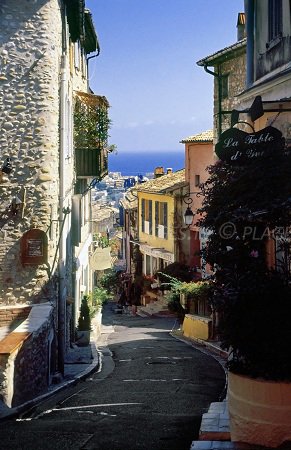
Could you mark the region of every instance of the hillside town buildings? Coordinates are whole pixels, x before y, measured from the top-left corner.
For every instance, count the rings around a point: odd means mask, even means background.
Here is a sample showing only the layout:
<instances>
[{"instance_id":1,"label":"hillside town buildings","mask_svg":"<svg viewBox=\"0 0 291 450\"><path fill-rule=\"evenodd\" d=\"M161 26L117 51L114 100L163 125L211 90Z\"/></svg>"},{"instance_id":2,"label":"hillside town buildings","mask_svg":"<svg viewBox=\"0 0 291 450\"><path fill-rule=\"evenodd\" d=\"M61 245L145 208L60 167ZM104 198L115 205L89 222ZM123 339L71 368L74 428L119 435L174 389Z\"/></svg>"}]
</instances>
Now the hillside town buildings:
<instances>
[{"instance_id":1,"label":"hillside town buildings","mask_svg":"<svg viewBox=\"0 0 291 450\"><path fill-rule=\"evenodd\" d=\"M7 329L0 345L0 369L1 395L8 406L14 406L31 398L48 387L57 374L62 375L65 355L74 335L82 295L92 289L92 272L88 263L92 239L90 212L92 178L99 181L107 172L107 112L109 105L105 97L94 95L89 87L87 54L99 54L99 45L91 15L84 2L49 0L20 4L16 1L0 2L0 35L0 106L2 119L0 188L1 204L0 229L0 305L1 326ZM98 123L97 136L87 133L86 120Z\"/></svg>"},{"instance_id":2,"label":"hillside town buildings","mask_svg":"<svg viewBox=\"0 0 291 450\"><path fill-rule=\"evenodd\" d=\"M159 273L175 263L189 267L195 281L203 281L212 276L215 268L206 264L201 254L209 236L209 230L199 227L200 209L203 205L200 186L208 180L207 167L217 162L220 156L215 152L225 134L239 128L252 135L252 155L256 155L257 136L268 127L274 127L283 135L285 150L290 150L291 138L290 2L286 0L268 1L246 1L246 14L238 13L237 42L197 61L198 66L214 79L213 128L181 139L186 168L176 172L159 167L153 168L153 177L140 178L135 174L125 178L119 173L108 173L108 113L109 103L106 97L93 94L88 83L88 54L98 56L100 49L92 18L83 1L73 0L27 2L26 8L19 8L19 1L2 2L0 6L0 109L2 118L0 188L1 203L0 228L0 385L2 399L10 407L23 403L44 390L63 375L65 355L74 338L82 297L93 290L97 271L111 268L115 263L109 247L100 245L103 238L117 237L119 244L116 268L122 272L122 282L129 299L133 288L134 306L166 302L159 284ZM186 311L184 326L190 339L218 340L219 313L208 305L207 298ZM267 241L266 258L270 269L278 269L280 261L284 259L286 272L290 274L290 246L279 246L283 236L277 233ZM185 212L194 217L191 223L185 224ZM265 211L255 211L262 223ZM147 289L135 289L142 279ZM99 125L90 129L88 122Z\"/></svg>"}]
</instances>

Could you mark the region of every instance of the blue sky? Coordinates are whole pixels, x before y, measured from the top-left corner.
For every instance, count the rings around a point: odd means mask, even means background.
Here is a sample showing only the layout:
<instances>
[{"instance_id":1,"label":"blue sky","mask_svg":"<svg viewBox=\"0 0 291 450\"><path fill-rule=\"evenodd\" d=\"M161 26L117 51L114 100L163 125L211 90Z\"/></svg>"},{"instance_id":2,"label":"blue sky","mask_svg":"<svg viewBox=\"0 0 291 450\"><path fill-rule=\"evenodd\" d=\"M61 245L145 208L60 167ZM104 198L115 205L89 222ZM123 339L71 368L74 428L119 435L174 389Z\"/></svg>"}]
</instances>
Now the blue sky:
<instances>
[{"instance_id":1,"label":"blue sky","mask_svg":"<svg viewBox=\"0 0 291 450\"><path fill-rule=\"evenodd\" d=\"M86 0L86 7L91 10L101 49L100 55L89 62L90 78L90 86L96 94L105 95L111 105L110 114L112 125L110 132L110 144L116 144L118 151L169 151L180 150L182 146L179 141L188 136L212 128L213 90L213 77L195 64L198 60L235 42L236 38L236 23L238 13L243 11L243 0Z\"/></svg>"}]
</instances>

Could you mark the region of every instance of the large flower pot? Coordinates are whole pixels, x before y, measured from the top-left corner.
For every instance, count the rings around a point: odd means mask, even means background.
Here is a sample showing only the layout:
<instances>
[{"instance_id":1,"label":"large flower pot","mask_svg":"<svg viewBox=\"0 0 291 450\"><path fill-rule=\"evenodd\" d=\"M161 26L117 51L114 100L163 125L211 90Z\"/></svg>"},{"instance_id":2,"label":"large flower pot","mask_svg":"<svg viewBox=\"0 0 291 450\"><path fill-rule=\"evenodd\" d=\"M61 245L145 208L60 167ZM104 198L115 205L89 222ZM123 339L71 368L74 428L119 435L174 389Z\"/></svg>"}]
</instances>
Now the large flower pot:
<instances>
[{"instance_id":1,"label":"large flower pot","mask_svg":"<svg viewBox=\"0 0 291 450\"><path fill-rule=\"evenodd\" d=\"M262 379L255 379L233 373L229 373L228 384L228 400L230 420L230 427L231 441L238 442L242 442L275 448L284 442L291 441L291 383L266 381Z\"/></svg>"}]
</instances>

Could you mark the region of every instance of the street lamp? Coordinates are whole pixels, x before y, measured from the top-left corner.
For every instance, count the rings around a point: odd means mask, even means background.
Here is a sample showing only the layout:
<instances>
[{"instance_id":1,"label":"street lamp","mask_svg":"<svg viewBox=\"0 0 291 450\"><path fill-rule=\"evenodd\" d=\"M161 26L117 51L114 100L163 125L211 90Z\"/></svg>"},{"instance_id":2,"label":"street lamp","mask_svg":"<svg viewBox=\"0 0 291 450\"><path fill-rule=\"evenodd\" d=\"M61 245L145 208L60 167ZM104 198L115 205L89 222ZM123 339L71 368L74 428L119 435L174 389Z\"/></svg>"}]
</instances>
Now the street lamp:
<instances>
[{"instance_id":1,"label":"street lamp","mask_svg":"<svg viewBox=\"0 0 291 450\"><path fill-rule=\"evenodd\" d=\"M190 226L192 224L194 216L194 214L189 206L188 205L184 214L184 222L186 226Z\"/></svg>"},{"instance_id":2,"label":"street lamp","mask_svg":"<svg viewBox=\"0 0 291 450\"><path fill-rule=\"evenodd\" d=\"M188 206L187 207L184 214L184 222L187 227L189 227L191 226L195 215L192 210L191 207L193 200L190 196L191 194L195 194L198 198L199 195L202 195L201 192L190 192L186 194L185 194L183 198L184 203Z\"/></svg>"}]
</instances>

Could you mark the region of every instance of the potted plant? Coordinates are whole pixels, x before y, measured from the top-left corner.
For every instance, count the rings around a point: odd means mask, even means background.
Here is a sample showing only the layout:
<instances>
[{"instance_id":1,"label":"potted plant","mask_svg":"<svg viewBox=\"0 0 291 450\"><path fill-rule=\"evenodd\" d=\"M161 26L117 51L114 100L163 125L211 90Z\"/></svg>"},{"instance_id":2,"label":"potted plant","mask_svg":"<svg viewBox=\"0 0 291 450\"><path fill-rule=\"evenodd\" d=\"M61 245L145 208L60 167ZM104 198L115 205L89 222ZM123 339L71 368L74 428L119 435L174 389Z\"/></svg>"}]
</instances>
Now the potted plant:
<instances>
[{"instance_id":1,"label":"potted plant","mask_svg":"<svg viewBox=\"0 0 291 450\"><path fill-rule=\"evenodd\" d=\"M76 342L78 346L88 346L90 342L91 323L90 308L88 303L89 299L89 295L84 295L81 302L80 313L78 321L77 334L77 342Z\"/></svg>"},{"instance_id":2,"label":"potted plant","mask_svg":"<svg viewBox=\"0 0 291 450\"><path fill-rule=\"evenodd\" d=\"M204 202L200 212L205 215L198 224L208 229L210 233L204 257L214 267L214 293L211 306L219 313L220 319L219 333L222 344L229 352L228 401L229 407L231 440L272 447L277 447L286 441L291 441L291 360L290 356L291 338L290 318L291 314L290 259L289 229L291 222L291 180L290 176L291 164L290 153L277 151L275 155L270 154L240 163L234 163L219 161L209 168L210 177L202 187ZM283 257L279 261L272 250L275 246Z\"/></svg>"}]
</instances>

